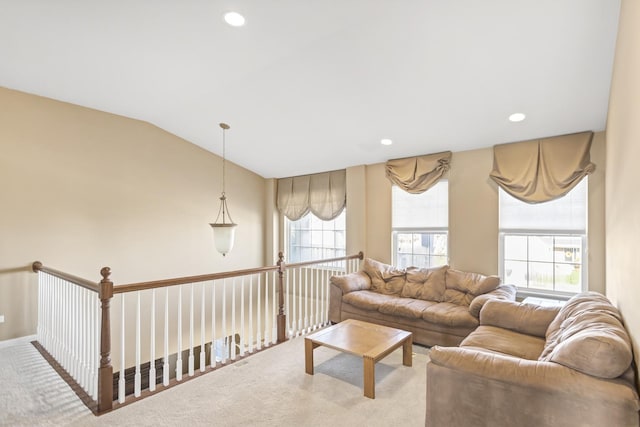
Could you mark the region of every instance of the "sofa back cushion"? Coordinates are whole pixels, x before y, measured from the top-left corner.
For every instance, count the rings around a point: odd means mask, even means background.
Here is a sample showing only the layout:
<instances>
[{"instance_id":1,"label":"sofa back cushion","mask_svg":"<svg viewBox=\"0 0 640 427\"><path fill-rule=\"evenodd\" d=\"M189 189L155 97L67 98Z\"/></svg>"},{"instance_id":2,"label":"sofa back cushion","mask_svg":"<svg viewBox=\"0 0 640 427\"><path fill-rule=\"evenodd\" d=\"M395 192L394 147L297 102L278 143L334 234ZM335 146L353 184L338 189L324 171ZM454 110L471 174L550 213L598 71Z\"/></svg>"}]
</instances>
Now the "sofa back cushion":
<instances>
[{"instance_id":1,"label":"sofa back cushion","mask_svg":"<svg viewBox=\"0 0 640 427\"><path fill-rule=\"evenodd\" d=\"M366 257L363 264L363 270L371 279L371 290L380 293L390 295L400 295L405 284L405 278L406 274L404 269L399 269L393 266L382 263Z\"/></svg>"},{"instance_id":2,"label":"sofa back cushion","mask_svg":"<svg viewBox=\"0 0 640 427\"><path fill-rule=\"evenodd\" d=\"M623 325L620 313L609 301L606 297L596 292L586 292L575 296L567 302L547 329L545 347L539 360L555 362L593 376L604 378L615 378L625 373L631 364L632 360L632 351L629 337Z\"/></svg>"},{"instance_id":3,"label":"sofa back cushion","mask_svg":"<svg viewBox=\"0 0 640 427\"><path fill-rule=\"evenodd\" d=\"M445 290L445 274L448 267L447 265L434 268L425 268L409 267L406 271L406 282L400 296L404 297L439 302L443 301Z\"/></svg>"},{"instance_id":4,"label":"sofa back cushion","mask_svg":"<svg viewBox=\"0 0 640 427\"><path fill-rule=\"evenodd\" d=\"M468 306L476 296L489 292L495 289L499 286L501 279L497 276L486 276L476 273L465 272L449 268L446 270L445 279L445 284L446 288L443 301Z\"/></svg>"}]
</instances>

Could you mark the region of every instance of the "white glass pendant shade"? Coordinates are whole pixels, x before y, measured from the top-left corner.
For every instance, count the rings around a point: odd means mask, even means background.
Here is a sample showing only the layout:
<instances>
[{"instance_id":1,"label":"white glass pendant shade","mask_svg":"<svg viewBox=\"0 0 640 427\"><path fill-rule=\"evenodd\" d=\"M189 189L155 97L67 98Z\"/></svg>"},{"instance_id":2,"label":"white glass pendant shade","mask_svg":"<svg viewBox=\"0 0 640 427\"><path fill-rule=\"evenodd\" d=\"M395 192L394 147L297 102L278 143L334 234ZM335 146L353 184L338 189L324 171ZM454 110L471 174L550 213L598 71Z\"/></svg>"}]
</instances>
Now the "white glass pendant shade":
<instances>
[{"instance_id":1,"label":"white glass pendant shade","mask_svg":"<svg viewBox=\"0 0 640 427\"><path fill-rule=\"evenodd\" d=\"M230 223L224 224L220 223L218 224L210 224L213 230L214 236L214 242L216 250L224 256L231 251L234 245L235 237L235 231L238 224Z\"/></svg>"}]
</instances>

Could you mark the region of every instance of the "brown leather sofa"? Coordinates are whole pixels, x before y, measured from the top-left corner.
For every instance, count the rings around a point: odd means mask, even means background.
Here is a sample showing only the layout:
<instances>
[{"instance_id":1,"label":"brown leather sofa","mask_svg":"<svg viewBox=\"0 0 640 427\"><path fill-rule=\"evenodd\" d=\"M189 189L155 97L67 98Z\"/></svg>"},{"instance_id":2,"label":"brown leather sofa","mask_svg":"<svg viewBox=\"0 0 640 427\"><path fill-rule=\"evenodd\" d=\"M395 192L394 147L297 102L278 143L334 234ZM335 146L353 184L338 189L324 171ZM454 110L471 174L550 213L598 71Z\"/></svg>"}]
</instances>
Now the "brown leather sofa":
<instances>
[{"instance_id":1,"label":"brown leather sofa","mask_svg":"<svg viewBox=\"0 0 640 427\"><path fill-rule=\"evenodd\" d=\"M411 268L401 269L369 259L365 259L362 270L348 275L330 277L329 321L335 323L348 319L362 320L413 332L413 342L429 346L438 344L456 346L479 325L479 312L486 301L493 299L515 300L516 288L511 285L500 285L499 277L459 271L446 266L428 269Z\"/></svg>"},{"instance_id":2,"label":"brown leather sofa","mask_svg":"<svg viewBox=\"0 0 640 427\"><path fill-rule=\"evenodd\" d=\"M426 425L431 427L516 426L528 427L565 426L621 427L638 426L640 408L632 364L633 358L630 339L623 325L619 311L601 294L590 292L574 296L563 308L545 308L534 305L502 301L488 301L480 311L480 326L465 339L458 348L432 347L427 369Z\"/></svg>"}]
</instances>

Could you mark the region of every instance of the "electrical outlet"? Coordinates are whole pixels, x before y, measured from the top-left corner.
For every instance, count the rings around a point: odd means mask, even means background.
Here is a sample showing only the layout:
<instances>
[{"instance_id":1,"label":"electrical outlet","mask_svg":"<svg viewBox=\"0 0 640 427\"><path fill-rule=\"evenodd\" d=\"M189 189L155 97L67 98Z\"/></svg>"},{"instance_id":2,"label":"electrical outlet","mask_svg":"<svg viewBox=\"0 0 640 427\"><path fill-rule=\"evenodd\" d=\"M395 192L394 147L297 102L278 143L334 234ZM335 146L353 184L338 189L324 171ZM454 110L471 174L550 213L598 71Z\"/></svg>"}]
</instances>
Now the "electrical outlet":
<instances>
[{"instance_id":1,"label":"electrical outlet","mask_svg":"<svg viewBox=\"0 0 640 427\"><path fill-rule=\"evenodd\" d=\"M5 319L4 315L0 315L0 323L4 323Z\"/></svg>"}]
</instances>

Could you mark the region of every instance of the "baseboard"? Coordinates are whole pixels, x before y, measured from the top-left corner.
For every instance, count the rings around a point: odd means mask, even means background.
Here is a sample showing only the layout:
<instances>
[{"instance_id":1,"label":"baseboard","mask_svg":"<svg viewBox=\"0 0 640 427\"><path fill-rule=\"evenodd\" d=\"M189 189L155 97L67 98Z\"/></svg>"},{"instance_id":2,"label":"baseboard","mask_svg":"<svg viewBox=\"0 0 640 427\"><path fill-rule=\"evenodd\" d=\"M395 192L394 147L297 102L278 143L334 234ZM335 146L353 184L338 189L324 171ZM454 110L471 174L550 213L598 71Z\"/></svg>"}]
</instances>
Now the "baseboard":
<instances>
[{"instance_id":1,"label":"baseboard","mask_svg":"<svg viewBox=\"0 0 640 427\"><path fill-rule=\"evenodd\" d=\"M28 344L33 341L37 339L37 335L28 335L30 336L26 336L7 340L1 341L0 342L0 349L9 347L21 344Z\"/></svg>"}]
</instances>

